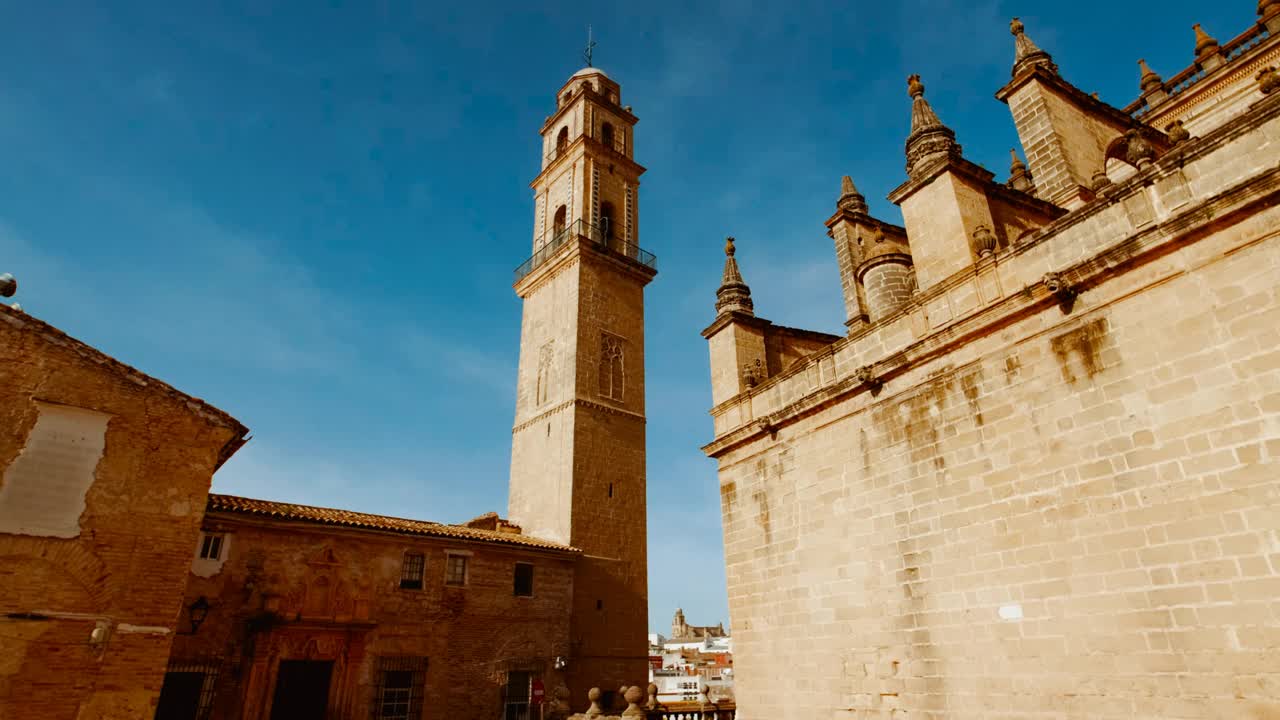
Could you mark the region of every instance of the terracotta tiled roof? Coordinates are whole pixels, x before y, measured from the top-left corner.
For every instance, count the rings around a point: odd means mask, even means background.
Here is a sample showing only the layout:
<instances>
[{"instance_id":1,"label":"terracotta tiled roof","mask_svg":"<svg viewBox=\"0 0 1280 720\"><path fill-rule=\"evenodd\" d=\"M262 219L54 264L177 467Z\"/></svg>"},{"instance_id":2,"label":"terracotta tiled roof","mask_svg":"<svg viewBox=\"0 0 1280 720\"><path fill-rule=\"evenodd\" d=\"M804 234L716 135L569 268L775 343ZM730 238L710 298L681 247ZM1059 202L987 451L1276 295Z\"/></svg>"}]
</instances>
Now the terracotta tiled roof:
<instances>
[{"instance_id":1,"label":"terracotta tiled roof","mask_svg":"<svg viewBox=\"0 0 1280 720\"><path fill-rule=\"evenodd\" d=\"M339 509L325 508L211 493L208 500L207 511L237 513L274 519L308 522L330 525L388 531L406 534L453 538L468 541L488 542L574 553L582 552L569 546L525 535L476 529L463 526L369 514Z\"/></svg>"}]
</instances>

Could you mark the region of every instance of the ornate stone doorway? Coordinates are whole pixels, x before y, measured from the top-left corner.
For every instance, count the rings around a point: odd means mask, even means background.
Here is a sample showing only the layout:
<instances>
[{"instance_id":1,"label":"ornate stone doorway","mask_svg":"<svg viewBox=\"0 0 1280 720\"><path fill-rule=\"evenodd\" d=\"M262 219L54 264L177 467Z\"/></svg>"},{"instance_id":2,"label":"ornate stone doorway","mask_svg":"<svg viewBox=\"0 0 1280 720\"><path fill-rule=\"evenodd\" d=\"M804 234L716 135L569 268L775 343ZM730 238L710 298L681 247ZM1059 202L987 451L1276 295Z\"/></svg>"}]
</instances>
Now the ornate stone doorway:
<instances>
[{"instance_id":1,"label":"ornate stone doorway","mask_svg":"<svg viewBox=\"0 0 1280 720\"><path fill-rule=\"evenodd\" d=\"M326 716L330 685L334 663L330 661L300 660L280 661L270 716L271 720L323 720Z\"/></svg>"}]
</instances>

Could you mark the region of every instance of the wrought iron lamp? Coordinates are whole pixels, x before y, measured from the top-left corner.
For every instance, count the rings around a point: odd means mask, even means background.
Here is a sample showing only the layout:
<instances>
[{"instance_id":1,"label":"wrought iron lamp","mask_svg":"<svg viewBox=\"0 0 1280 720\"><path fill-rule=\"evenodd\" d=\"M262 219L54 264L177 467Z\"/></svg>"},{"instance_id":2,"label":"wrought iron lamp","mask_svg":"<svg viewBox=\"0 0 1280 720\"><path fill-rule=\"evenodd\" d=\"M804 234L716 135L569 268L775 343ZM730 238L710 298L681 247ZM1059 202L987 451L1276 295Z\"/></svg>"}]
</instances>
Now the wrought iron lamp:
<instances>
[{"instance_id":1,"label":"wrought iron lamp","mask_svg":"<svg viewBox=\"0 0 1280 720\"><path fill-rule=\"evenodd\" d=\"M186 608L188 613L190 628L190 632L185 634L193 635L197 633L200 626L205 620L211 608L211 606L206 597L202 595L194 602Z\"/></svg>"}]
</instances>

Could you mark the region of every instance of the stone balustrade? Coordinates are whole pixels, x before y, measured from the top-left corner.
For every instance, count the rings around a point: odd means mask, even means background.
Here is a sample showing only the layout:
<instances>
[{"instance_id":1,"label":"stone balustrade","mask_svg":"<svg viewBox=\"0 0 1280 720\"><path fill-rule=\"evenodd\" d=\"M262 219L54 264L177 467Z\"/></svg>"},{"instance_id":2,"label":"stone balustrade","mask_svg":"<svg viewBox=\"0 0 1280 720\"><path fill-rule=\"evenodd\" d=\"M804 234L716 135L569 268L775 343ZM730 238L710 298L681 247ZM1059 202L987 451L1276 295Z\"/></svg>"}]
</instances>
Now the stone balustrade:
<instances>
[{"instance_id":1,"label":"stone balustrade","mask_svg":"<svg viewBox=\"0 0 1280 720\"><path fill-rule=\"evenodd\" d=\"M544 711L543 720L735 720L736 706L732 700L712 702L709 697L709 687L702 685L699 700L674 703L662 703L657 700L658 687L654 684L648 684L647 692L638 686L623 687L621 694L626 703L626 708L619 713L613 708L601 707L602 694L599 688L592 688L587 695L591 705L585 712L569 715L567 702L568 690L562 687L557 689Z\"/></svg>"}]
</instances>

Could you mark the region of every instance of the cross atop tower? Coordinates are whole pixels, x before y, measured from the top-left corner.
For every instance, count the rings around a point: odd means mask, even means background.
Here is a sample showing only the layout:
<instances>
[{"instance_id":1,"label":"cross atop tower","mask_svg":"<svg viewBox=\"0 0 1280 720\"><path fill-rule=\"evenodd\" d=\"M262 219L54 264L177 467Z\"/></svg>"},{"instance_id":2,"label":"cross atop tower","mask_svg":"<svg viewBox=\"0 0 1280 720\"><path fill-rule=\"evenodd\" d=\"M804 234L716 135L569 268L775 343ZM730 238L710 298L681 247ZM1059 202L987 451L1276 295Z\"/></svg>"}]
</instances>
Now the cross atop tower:
<instances>
[{"instance_id":1,"label":"cross atop tower","mask_svg":"<svg viewBox=\"0 0 1280 720\"><path fill-rule=\"evenodd\" d=\"M596 44L592 37L592 27L589 23L588 28L588 40L583 55L586 67L592 67L593 51Z\"/></svg>"}]
</instances>

